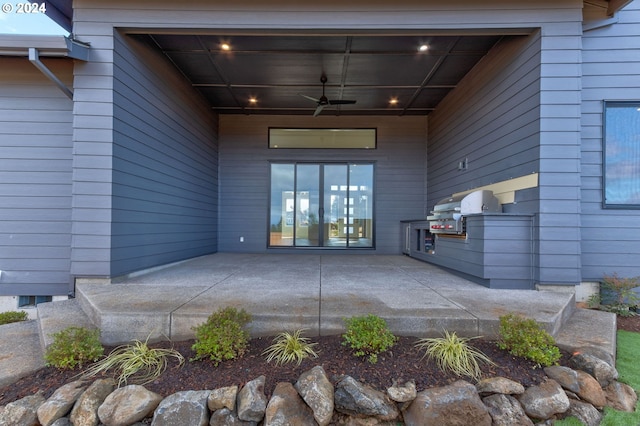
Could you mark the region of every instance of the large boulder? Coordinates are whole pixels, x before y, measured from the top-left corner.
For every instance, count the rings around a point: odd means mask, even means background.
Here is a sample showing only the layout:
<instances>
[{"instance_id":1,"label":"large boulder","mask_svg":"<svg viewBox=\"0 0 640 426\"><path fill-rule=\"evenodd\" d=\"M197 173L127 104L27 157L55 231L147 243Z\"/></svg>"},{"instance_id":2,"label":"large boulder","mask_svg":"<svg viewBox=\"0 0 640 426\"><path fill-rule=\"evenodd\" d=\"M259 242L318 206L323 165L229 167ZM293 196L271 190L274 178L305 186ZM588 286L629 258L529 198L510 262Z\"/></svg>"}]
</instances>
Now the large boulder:
<instances>
[{"instance_id":1,"label":"large boulder","mask_svg":"<svg viewBox=\"0 0 640 426\"><path fill-rule=\"evenodd\" d=\"M334 412L334 388L326 375L325 371L322 366L316 366L301 375L295 385L295 388L308 406L312 409L316 422L321 426L325 426L329 424Z\"/></svg>"},{"instance_id":2,"label":"large boulder","mask_svg":"<svg viewBox=\"0 0 640 426\"><path fill-rule=\"evenodd\" d=\"M464 381L457 381L451 385L429 389L418 393L416 398L407 409L404 414L405 424L409 426L422 426L430 424L445 424L449 426L465 426L469 425L480 426L492 426L492 419L487 408L481 400L474 385Z\"/></svg>"},{"instance_id":3,"label":"large boulder","mask_svg":"<svg viewBox=\"0 0 640 426\"><path fill-rule=\"evenodd\" d=\"M65 416L70 412L79 396L83 393L86 387L86 382L78 380L64 385L57 389L43 404L38 407L37 412L38 420L42 426L49 426L57 420Z\"/></svg>"},{"instance_id":4,"label":"large boulder","mask_svg":"<svg viewBox=\"0 0 640 426\"><path fill-rule=\"evenodd\" d=\"M182 391L173 394L162 400L156 409L153 416L152 426L179 426L183 425L198 426L207 426L209 419L209 413L207 403L210 391Z\"/></svg>"},{"instance_id":5,"label":"large boulder","mask_svg":"<svg viewBox=\"0 0 640 426\"><path fill-rule=\"evenodd\" d=\"M604 360L594 355L590 352L580 352L576 351L570 359L569 364L572 368L586 372L595 378L603 389L618 378L618 372L613 366Z\"/></svg>"},{"instance_id":6,"label":"large boulder","mask_svg":"<svg viewBox=\"0 0 640 426\"><path fill-rule=\"evenodd\" d=\"M108 379L99 379L93 382L77 400L73 408L69 417L73 426L96 426L99 424L98 409L110 393L114 391L115 387L115 380L110 378Z\"/></svg>"},{"instance_id":7,"label":"large boulder","mask_svg":"<svg viewBox=\"0 0 640 426\"><path fill-rule=\"evenodd\" d=\"M556 366L544 368L545 373L551 378L558 382L562 387L574 393L582 399L598 408L603 408L606 404L606 399L605 394L600 385L590 374L580 370L574 370L568 367Z\"/></svg>"},{"instance_id":8,"label":"large boulder","mask_svg":"<svg viewBox=\"0 0 640 426\"><path fill-rule=\"evenodd\" d=\"M522 384L503 377L493 377L491 378L486 378L481 380L476 384L476 388L479 394L484 395L496 394L517 395L524 393L525 388Z\"/></svg>"},{"instance_id":9,"label":"large boulder","mask_svg":"<svg viewBox=\"0 0 640 426\"><path fill-rule=\"evenodd\" d=\"M607 401L607 405L619 411L634 412L638 398L637 394L631 386L615 381L610 384L604 389Z\"/></svg>"},{"instance_id":10,"label":"large boulder","mask_svg":"<svg viewBox=\"0 0 640 426\"><path fill-rule=\"evenodd\" d=\"M213 412L223 408L227 408L232 411L235 410L237 396L238 390L238 386L229 386L227 387L219 388L212 391L211 392L208 398L208 408Z\"/></svg>"},{"instance_id":11,"label":"large boulder","mask_svg":"<svg viewBox=\"0 0 640 426\"><path fill-rule=\"evenodd\" d=\"M345 376L336 384L334 397L335 401L335 407L337 411L355 417L374 417L380 420L386 421L398 418L400 414L395 403L384 393L362 384L349 376Z\"/></svg>"},{"instance_id":12,"label":"large boulder","mask_svg":"<svg viewBox=\"0 0 640 426\"><path fill-rule=\"evenodd\" d=\"M493 420L492 426L512 426L516 425L521 426L533 426L533 422L531 420L526 414L517 399L510 395L506 395L501 393L497 393L483 398L482 400L487 407Z\"/></svg>"},{"instance_id":13,"label":"large boulder","mask_svg":"<svg viewBox=\"0 0 640 426\"><path fill-rule=\"evenodd\" d=\"M127 426L135 423L151 415L163 398L158 394L150 391L140 385L128 385L116 390L107 396L98 409L98 415L101 422L106 426Z\"/></svg>"},{"instance_id":14,"label":"large boulder","mask_svg":"<svg viewBox=\"0 0 640 426\"><path fill-rule=\"evenodd\" d=\"M570 403L566 394L558 383L554 379L549 379L536 386L532 386L526 389L524 393L518 398L528 416L537 419L546 420L557 414L565 413L570 408Z\"/></svg>"},{"instance_id":15,"label":"large boulder","mask_svg":"<svg viewBox=\"0 0 640 426\"><path fill-rule=\"evenodd\" d=\"M602 416L601 412L592 405L586 402L570 399L570 407L568 411L564 413L563 417L574 417L581 421L583 425L590 426L596 426L600 425L603 416Z\"/></svg>"},{"instance_id":16,"label":"large boulder","mask_svg":"<svg viewBox=\"0 0 640 426\"><path fill-rule=\"evenodd\" d=\"M8 404L0 412L0 425L25 426L38 426L39 422L37 416L37 409L45 400L44 396L40 393L28 396Z\"/></svg>"},{"instance_id":17,"label":"large boulder","mask_svg":"<svg viewBox=\"0 0 640 426\"><path fill-rule=\"evenodd\" d=\"M277 384L273 394L267 406L265 416L264 426L295 426L316 425L311 408L307 406L291 383L286 383L282 382Z\"/></svg>"},{"instance_id":18,"label":"large boulder","mask_svg":"<svg viewBox=\"0 0 640 426\"><path fill-rule=\"evenodd\" d=\"M267 404L267 399L264 392L265 380L266 380L265 376L260 376L258 378L248 382L245 385L239 392L237 398L237 412L239 420L247 421L260 422L264 417Z\"/></svg>"}]
</instances>

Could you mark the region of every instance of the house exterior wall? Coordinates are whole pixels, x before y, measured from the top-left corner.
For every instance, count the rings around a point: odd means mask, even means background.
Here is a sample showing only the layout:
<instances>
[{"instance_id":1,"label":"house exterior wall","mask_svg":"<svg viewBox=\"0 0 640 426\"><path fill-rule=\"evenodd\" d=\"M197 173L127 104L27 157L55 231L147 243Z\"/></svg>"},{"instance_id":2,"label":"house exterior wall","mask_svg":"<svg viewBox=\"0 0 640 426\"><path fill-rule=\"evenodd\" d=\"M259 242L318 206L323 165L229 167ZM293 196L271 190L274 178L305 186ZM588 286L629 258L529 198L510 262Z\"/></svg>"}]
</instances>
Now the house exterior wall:
<instances>
[{"instance_id":1,"label":"house exterior wall","mask_svg":"<svg viewBox=\"0 0 640 426\"><path fill-rule=\"evenodd\" d=\"M347 161L370 161L375 163L374 187L375 201L375 253L398 254L400 250L400 221L407 218L424 218L425 189L426 117L333 117L329 116L307 117L226 115L220 117L220 201L219 250L225 252L267 252L270 181L268 181L270 161L303 161L324 162ZM377 148L370 150L268 149L268 129L270 127L330 127L377 128ZM277 248L277 252L286 252L285 248ZM244 242L239 242L242 235Z\"/></svg>"},{"instance_id":2,"label":"house exterior wall","mask_svg":"<svg viewBox=\"0 0 640 426\"><path fill-rule=\"evenodd\" d=\"M112 185L111 252L111 275L115 276L146 268L217 252L218 184L217 119L208 106L165 58L131 37L115 34L114 68L113 168Z\"/></svg>"},{"instance_id":3,"label":"house exterior wall","mask_svg":"<svg viewBox=\"0 0 640 426\"><path fill-rule=\"evenodd\" d=\"M91 62L76 69L80 101L75 110L76 121L93 114L114 114L113 83L114 67L114 28L218 29L285 30L419 30L518 29L524 31L538 31L539 43L538 62L523 67L533 73L539 65L539 92L528 94L539 98L539 128L537 153L532 153L532 158L539 158L540 183L537 189L524 194L523 202L530 211L537 214L536 253L536 281L542 283L571 285L580 281L580 136L579 127L582 0L518 2L499 0L484 2L457 0L444 4L440 1L406 1L393 3L361 0L347 3L333 0L315 4L256 1L218 2L193 1L177 3L164 0L141 2L79 0L74 2L74 32L78 38L92 44ZM74 147L86 154L85 160L100 166L84 170L82 186L74 182L74 197L98 193L98 206L90 217L74 209L74 230L87 230L82 246L74 245L72 271L77 274L110 275L113 252L109 244L105 245L103 235L109 235L111 222L111 177L101 174L113 159L113 130L96 125L74 126ZM514 178L536 167L534 163L527 163L525 170L518 170L517 163L523 161L524 151L511 155L510 147L505 146L486 158L501 159L501 165L496 165L493 173L477 175L447 192L436 184L434 194L463 190L470 184L485 184L503 173L497 170L514 170ZM517 98L526 96L517 91L517 83L503 74L512 83L495 86L496 90L509 88ZM468 118L489 122L492 112L477 111ZM526 123L534 127L536 111L521 111ZM529 136L518 146L526 151L536 136ZM438 179L445 171L429 170L429 181ZM481 141L469 141L471 149L479 149ZM457 103L457 112L468 112L467 106ZM506 130L510 124L505 122L499 130ZM535 134L535 130L527 129L521 133Z\"/></svg>"},{"instance_id":4,"label":"house exterior wall","mask_svg":"<svg viewBox=\"0 0 640 426\"><path fill-rule=\"evenodd\" d=\"M4 57L0 69L0 269L0 295L68 295L70 280L72 185L71 163L72 159L72 101L24 57ZM73 64L71 60L42 58L43 63L67 85L71 85Z\"/></svg>"},{"instance_id":5,"label":"house exterior wall","mask_svg":"<svg viewBox=\"0 0 640 426\"><path fill-rule=\"evenodd\" d=\"M603 100L640 101L640 2L633 1L618 13L616 23L598 27L586 30L583 37L582 92L582 159L581 163L582 175L581 198L582 224L582 281L599 281L604 274L618 273L622 277L640 276L640 211L632 209L603 209L603 115Z\"/></svg>"}]
</instances>

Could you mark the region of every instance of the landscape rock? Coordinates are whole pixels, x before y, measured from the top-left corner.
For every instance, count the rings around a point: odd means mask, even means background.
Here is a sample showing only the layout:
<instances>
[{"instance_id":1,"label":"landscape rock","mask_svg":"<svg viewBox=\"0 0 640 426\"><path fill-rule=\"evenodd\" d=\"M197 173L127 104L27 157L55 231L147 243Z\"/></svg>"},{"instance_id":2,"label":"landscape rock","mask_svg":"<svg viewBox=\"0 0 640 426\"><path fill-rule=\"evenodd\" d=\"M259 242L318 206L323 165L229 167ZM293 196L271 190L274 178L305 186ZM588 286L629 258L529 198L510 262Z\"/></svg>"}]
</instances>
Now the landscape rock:
<instances>
[{"instance_id":1,"label":"landscape rock","mask_svg":"<svg viewBox=\"0 0 640 426\"><path fill-rule=\"evenodd\" d=\"M613 355L601 348L596 347L592 346L585 346L574 350L574 354L579 353L586 354L598 358L602 360L611 366L615 368L615 360Z\"/></svg>"},{"instance_id":2,"label":"landscape rock","mask_svg":"<svg viewBox=\"0 0 640 426\"><path fill-rule=\"evenodd\" d=\"M381 420L393 420L399 417L400 413L394 402L384 393L362 384L349 376L345 376L336 384L334 397L336 410L342 413L357 417L375 417Z\"/></svg>"},{"instance_id":3,"label":"landscape rock","mask_svg":"<svg viewBox=\"0 0 640 426\"><path fill-rule=\"evenodd\" d=\"M494 394L517 395L524 393L525 389L523 385L512 380L502 377L494 377L480 380L476 385L477 392L482 395L487 394Z\"/></svg>"},{"instance_id":4,"label":"landscape rock","mask_svg":"<svg viewBox=\"0 0 640 426\"><path fill-rule=\"evenodd\" d=\"M98 410L98 415L101 422L106 426L127 426L143 419L151 414L162 400L162 397L158 394L150 391L140 385L128 385L121 388L117 389L106 397L104 402L100 406Z\"/></svg>"},{"instance_id":5,"label":"landscape rock","mask_svg":"<svg viewBox=\"0 0 640 426\"><path fill-rule=\"evenodd\" d=\"M209 413L207 403L210 391L182 391L173 394L163 399L155 410L152 423L152 426L180 426L184 425L197 426L206 426L209 421Z\"/></svg>"},{"instance_id":6,"label":"landscape rock","mask_svg":"<svg viewBox=\"0 0 640 426\"><path fill-rule=\"evenodd\" d=\"M240 420L235 412L225 407L221 409L215 411L211 416L209 424L211 426L255 426L259 423L255 422L247 422Z\"/></svg>"},{"instance_id":7,"label":"landscape rock","mask_svg":"<svg viewBox=\"0 0 640 426\"><path fill-rule=\"evenodd\" d=\"M227 387L219 388L212 391L211 392L208 398L208 408L213 412L220 409L225 408L225 407L232 411L235 410L237 394L238 392L238 386L229 386Z\"/></svg>"},{"instance_id":8,"label":"landscape rock","mask_svg":"<svg viewBox=\"0 0 640 426\"><path fill-rule=\"evenodd\" d=\"M52 423L68 414L71 410L78 397L83 393L86 387L85 382L79 380L64 385L59 388L42 404L38 407L37 412L38 420L42 426L51 426Z\"/></svg>"},{"instance_id":9,"label":"landscape rock","mask_svg":"<svg viewBox=\"0 0 640 426\"><path fill-rule=\"evenodd\" d=\"M277 384L272 396L266 408L264 426L299 426L312 425L316 424L311 408L307 406L291 383L284 383L282 382Z\"/></svg>"},{"instance_id":10,"label":"landscape rock","mask_svg":"<svg viewBox=\"0 0 640 426\"><path fill-rule=\"evenodd\" d=\"M237 412L239 420L260 422L264 417L267 404L267 399L264 392L265 380L266 380L265 376L261 376L256 379L247 382L245 386L239 391L237 399Z\"/></svg>"},{"instance_id":11,"label":"landscape rock","mask_svg":"<svg viewBox=\"0 0 640 426\"><path fill-rule=\"evenodd\" d=\"M393 401L403 403L412 401L416 398L417 394L416 388L415 381L411 380L405 383L401 386L394 381L393 385L387 389L387 394Z\"/></svg>"},{"instance_id":12,"label":"landscape rock","mask_svg":"<svg viewBox=\"0 0 640 426\"><path fill-rule=\"evenodd\" d=\"M545 373L551 378L558 382L562 387L576 394L581 399L593 405L598 408L603 408L606 404L606 399L605 394L600 385L591 375L583 371L578 370L574 370L568 367L556 366L544 368Z\"/></svg>"},{"instance_id":13,"label":"landscape rock","mask_svg":"<svg viewBox=\"0 0 640 426\"><path fill-rule=\"evenodd\" d=\"M612 365L588 352L575 352L569 361L569 365L574 368L585 372L594 377L600 384L603 389L618 378L618 372Z\"/></svg>"},{"instance_id":14,"label":"landscape rock","mask_svg":"<svg viewBox=\"0 0 640 426\"><path fill-rule=\"evenodd\" d=\"M355 417L340 413L335 413L332 419L332 425L347 426L397 426L401 424L397 421L385 421L372 417L365 418Z\"/></svg>"},{"instance_id":15,"label":"landscape rock","mask_svg":"<svg viewBox=\"0 0 640 426\"><path fill-rule=\"evenodd\" d=\"M110 393L114 391L115 387L115 379L98 379L91 384L81 395L76 402L69 417L71 423L75 426L96 426L100 423L97 412L99 407Z\"/></svg>"},{"instance_id":16,"label":"landscape rock","mask_svg":"<svg viewBox=\"0 0 640 426\"><path fill-rule=\"evenodd\" d=\"M334 412L334 388L326 375L325 371L322 366L316 366L301 375L295 385L295 388L308 406L312 409L316 422L321 426L325 426L329 424Z\"/></svg>"},{"instance_id":17,"label":"landscape rock","mask_svg":"<svg viewBox=\"0 0 640 426\"><path fill-rule=\"evenodd\" d=\"M41 404L45 402L45 397L40 393L25 397L10 403L6 405L0 413L0 425L23 426L36 426L40 424L37 417L37 409Z\"/></svg>"},{"instance_id":18,"label":"landscape rock","mask_svg":"<svg viewBox=\"0 0 640 426\"><path fill-rule=\"evenodd\" d=\"M554 379L549 379L536 386L532 386L526 389L524 393L518 398L528 416L535 419L546 420L557 414L565 413L569 408L570 403L566 394L558 383Z\"/></svg>"},{"instance_id":19,"label":"landscape rock","mask_svg":"<svg viewBox=\"0 0 640 426\"><path fill-rule=\"evenodd\" d=\"M464 381L458 381L450 385L426 390L419 392L416 398L404 413L405 424L409 426L417 426L445 424L449 426L465 426L469 425L480 426L491 426L492 420L487 407L481 401L474 385Z\"/></svg>"},{"instance_id":20,"label":"landscape rock","mask_svg":"<svg viewBox=\"0 0 640 426\"><path fill-rule=\"evenodd\" d=\"M570 407L568 411L564 413L564 417L574 417L581 421L584 425L589 426L599 426L602 420L602 416L601 412L589 403L576 400L570 400Z\"/></svg>"},{"instance_id":21,"label":"landscape rock","mask_svg":"<svg viewBox=\"0 0 640 426\"><path fill-rule=\"evenodd\" d=\"M487 407L493 420L492 426L533 426L533 423L529 417L528 418L523 408L516 398L510 395L506 395L501 393L497 393L481 399Z\"/></svg>"},{"instance_id":22,"label":"landscape rock","mask_svg":"<svg viewBox=\"0 0 640 426\"><path fill-rule=\"evenodd\" d=\"M615 381L604 389L607 402L607 405L619 411L634 412L638 400L638 396L632 387L626 384Z\"/></svg>"},{"instance_id":23,"label":"landscape rock","mask_svg":"<svg viewBox=\"0 0 640 426\"><path fill-rule=\"evenodd\" d=\"M60 418L51 424L50 426L72 426L72 424L69 419L68 417L64 417Z\"/></svg>"}]
</instances>

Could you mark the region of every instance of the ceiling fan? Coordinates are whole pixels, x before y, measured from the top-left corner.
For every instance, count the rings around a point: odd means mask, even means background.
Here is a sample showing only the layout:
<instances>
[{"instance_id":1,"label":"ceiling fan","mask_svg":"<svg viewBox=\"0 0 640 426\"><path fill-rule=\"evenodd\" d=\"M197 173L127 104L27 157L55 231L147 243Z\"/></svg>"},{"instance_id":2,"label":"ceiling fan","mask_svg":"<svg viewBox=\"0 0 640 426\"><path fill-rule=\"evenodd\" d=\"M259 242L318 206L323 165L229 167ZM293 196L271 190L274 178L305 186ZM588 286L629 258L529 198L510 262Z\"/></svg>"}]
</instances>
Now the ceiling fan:
<instances>
[{"instance_id":1,"label":"ceiling fan","mask_svg":"<svg viewBox=\"0 0 640 426\"><path fill-rule=\"evenodd\" d=\"M324 107L330 105L338 105L355 104L357 100L330 100L326 97L325 92L325 85L327 81L327 78L325 74L322 74L320 80L322 84L322 96L318 99L302 94L300 94L301 96L317 103L316 109L313 115L314 117L320 114Z\"/></svg>"}]
</instances>

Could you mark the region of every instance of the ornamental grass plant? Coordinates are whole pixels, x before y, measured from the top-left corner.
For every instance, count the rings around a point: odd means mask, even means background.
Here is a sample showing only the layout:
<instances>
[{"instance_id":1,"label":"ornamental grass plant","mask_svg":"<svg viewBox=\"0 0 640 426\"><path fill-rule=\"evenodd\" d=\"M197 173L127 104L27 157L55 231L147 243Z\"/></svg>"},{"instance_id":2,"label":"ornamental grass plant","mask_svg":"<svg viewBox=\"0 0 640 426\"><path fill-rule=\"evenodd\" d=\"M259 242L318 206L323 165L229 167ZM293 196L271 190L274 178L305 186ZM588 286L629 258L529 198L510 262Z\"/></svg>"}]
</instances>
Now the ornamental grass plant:
<instances>
[{"instance_id":1,"label":"ornamental grass plant","mask_svg":"<svg viewBox=\"0 0 640 426\"><path fill-rule=\"evenodd\" d=\"M450 333L445 330L443 337L419 339L415 345L419 350L424 352L423 356L435 361L438 367L445 372L450 372L458 376L467 376L477 380L481 379L482 371L479 364L483 362L491 365L495 365L485 354L467 343L473 338L464 338L460 337L454 332Z\"/></svg>"},{"instance_id":2,"label":"ornamental grass plant","mask_svg":"<svg viewBox=\"0 0 640 426\"><path fill-rule=\"evenodd\" d=\"M130 383L144 385L151 382L160 376L167 368L169 358L175 358L178 362L179 366L183 365L185 360L181 353L171 348L150 348L148 345L149 336L144 343L136 339L133 343L119 346L112 350L108 356L97 362L87 369L82 375L83 378L92 377L109 371L113 371L119 387Z\"/></svg>"},{"instance_id":3,"label":"ornamental grass plant","mask_svg":"<svg viewBox=\"0 0 640 426\"><path fill-rule=\"evenodd\" d=\"M312 357L316 358L318 356L314 349L317 343L310 343L310 339L302 336L304 329L299 329L291 333L283 332L277 335L273 340L274 343L267 348L262 354L267 356L267 362L276 361L276 365L282 365L296 361L299 366L305 358Z\"/></svg>"}]
</instances>

